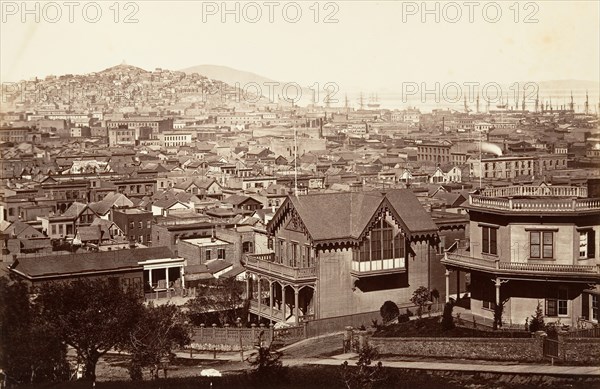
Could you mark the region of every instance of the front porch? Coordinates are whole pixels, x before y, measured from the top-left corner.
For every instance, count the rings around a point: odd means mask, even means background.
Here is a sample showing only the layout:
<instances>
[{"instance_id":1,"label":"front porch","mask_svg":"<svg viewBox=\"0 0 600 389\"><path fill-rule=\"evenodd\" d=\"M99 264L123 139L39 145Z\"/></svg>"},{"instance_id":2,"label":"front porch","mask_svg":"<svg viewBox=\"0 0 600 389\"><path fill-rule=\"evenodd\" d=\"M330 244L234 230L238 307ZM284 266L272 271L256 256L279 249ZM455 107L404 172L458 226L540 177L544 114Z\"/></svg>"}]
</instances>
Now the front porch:
<instances>
[{"instance_id":1,"label":"front porch","mask_svg":"<svg viewBox=\"0 0 600 389\"><path fill-rule=\"evenodd\" d=\"M281 322L293 325L297 325L304 321L313 319L315 318L316 286L315 282L302 284L286 282L280 279L276 279L249 272L246 281L246 292L250 299L249 313L253 314L273 322Z\"/></svg>"},{"instance_id":2,"label":"front porch","mask_svg":"<svg viewBox=\"0 0 600 389\"><path fill-rule=\"evenodd\" d=\"M186 288L184 269L187 261L183 258L166 258L162 259L156 259L139 262L139 265L143 267L143 277L145 300L154 300L158 303L159 299L168 301L174 298L187 298L194 293Z\"/></svg>"}]
</instances>

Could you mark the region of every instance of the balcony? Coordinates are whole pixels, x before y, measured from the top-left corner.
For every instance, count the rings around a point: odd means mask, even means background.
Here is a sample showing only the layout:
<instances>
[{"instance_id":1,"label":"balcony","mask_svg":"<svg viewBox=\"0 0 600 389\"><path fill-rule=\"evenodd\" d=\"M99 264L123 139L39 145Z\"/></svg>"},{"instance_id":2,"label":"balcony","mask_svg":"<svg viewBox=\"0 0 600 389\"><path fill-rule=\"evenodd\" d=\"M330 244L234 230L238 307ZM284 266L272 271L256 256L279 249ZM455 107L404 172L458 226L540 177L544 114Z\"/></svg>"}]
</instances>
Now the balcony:
<instances>
[{"instance_id":1,"label":"balcony","mask_svg":"<svg viewBox=\"0 0 600 389\"><path fill-rule=\"evenodd\" d=\"M589 280L596 281L600 280L600 265L567 265L548 263L528 263L504 262L497 260L491 260L454 253L446 253L441 262L447 266L465 269L487 272L499 275L532 276L551 277L570 279L575 279L583 281Z\"/></svg>"},{"instance_id":2,"label":"balcony","mask_svg":"<svg viewBox=\"0 0 600 389\"><path fill-rule=\"evenodd\" d=\"M477 195L469 195L469 206L472 208L483 208L487 210L492 210L516 212L520 213L561 214L566 214L576 212L582 213L591 212L600 212L600 199L580 198L548 198L520 199L492 197Z\"/></svg>"},{"instance_id":3,"label":"balcony","mask_svg":"<svg viewBox=\"0 0 600 389\"><path fill-rule=\"evenodd\" d=\"M561 197L586 198L588 192L586 187L564 186L550 186L546 187L538 186L508 186L510 187L491 188L483 190L482 195L486 197Z\"/></svg>"},{"instance_id":4,"label":"balcony","mask_svg":"<svg viewBox=\"0 0 600 389\"><path fill-rule=\"evenodd\" d=\"M302 268L292 267L274 262L275 258L273 253L267 253L265 254L255 254L247 255L245 265L248 270L255 271L260 273L277 277L282 277L292 281L311 281L316 280L317 274L315 266Z\"/></svg>"}]
</instances>

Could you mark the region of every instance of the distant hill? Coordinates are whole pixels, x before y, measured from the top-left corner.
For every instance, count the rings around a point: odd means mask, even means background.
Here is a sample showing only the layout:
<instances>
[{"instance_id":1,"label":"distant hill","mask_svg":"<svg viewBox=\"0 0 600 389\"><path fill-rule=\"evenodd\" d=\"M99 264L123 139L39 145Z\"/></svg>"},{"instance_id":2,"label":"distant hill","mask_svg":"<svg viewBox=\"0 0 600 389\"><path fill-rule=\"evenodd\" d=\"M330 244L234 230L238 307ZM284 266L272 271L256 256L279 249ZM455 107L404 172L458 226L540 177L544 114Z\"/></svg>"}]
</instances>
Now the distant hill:
<instances>
[{"instance_id":1,"label":"distant hill","mask_svg":"<svg viewBox=\"0 0 600 389\"><path fill-rule=\"evenodd\" d=\"M283 86L291 81L274 80L254 73L236 69L225 66L215 65L211 65L206 64L191 67L180 70L187 74L196 73L202 74L211 79L218 80L235 87L237 82L241 88L250 83L256 83L261 87L262 95L267 99L270 88L269 83L277 82L280 84L273 87L274 96L283 96ZM302 89L301 91L302 95L300 101L296 104L305 105L312 103L312 92L308 87L301 85ZM283 100L276 98L273 101L285 104ZM290 88L288 93L295 93L295 88ZM323 100L317 103L323 104ZM248 90L253 91L253 88Z\"/></svg>"},{"instance_id":2,"label":"distant hill","mask_svg":"<svg viewBox=\"0 0 600 389\"><path fill-rule=\"evenodd\" d=\"M222 81L233 86L238 82L242 86L251 82L255 82L262 86L267 82L275 82L274 80L258 75L254 73L235 69L226 66L212 65L200 65L182 69L182 71L189 74L194 73L202 74L209 78Z\"/></svg>"},{"instance_id":3,"label":"distant hill","mask_svg":"<svg viewBox=\"0 0 600 389\"><path fill-rule=\"evenodd\" d=\"M559 90L566 90L571 89L578 90L587 89L591 91L598 91L600 88L600 82L596 81L584 80L552 80L548 81L541 81L537 82L540 88L540 89Z\"/></svg>"}]
</instances>

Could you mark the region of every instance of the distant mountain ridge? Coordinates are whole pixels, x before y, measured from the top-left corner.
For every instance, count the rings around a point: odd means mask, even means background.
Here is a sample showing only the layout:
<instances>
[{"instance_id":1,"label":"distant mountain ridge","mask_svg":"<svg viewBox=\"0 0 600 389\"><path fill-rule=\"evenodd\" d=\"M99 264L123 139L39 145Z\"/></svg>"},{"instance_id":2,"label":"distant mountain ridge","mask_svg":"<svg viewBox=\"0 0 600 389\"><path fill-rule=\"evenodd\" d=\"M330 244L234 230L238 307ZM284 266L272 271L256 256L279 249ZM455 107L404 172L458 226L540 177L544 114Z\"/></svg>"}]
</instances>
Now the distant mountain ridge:
<instances>
[{"instance_id":1,"label":"distant mountain ridge","mask_svg":"<svg viewBox=\"0 0 600 389\"><path fill-rule=\"evenodd\" d=\"M250 83L255 83L259 85L263 96L268 99L272 87L274 102L283 102L275 96L283 96L283 86L293 81L274 80L267 77L250 72L236 69L226 66L205 64L187 68L180 70L188 74L195 73L202 74L209 78L221 81L232 86L238 86L242 89ZM313 92L311 89L299 83L301 89L301 95L300 105L308 104L312 102ZM295 88L290 88L287 92L294 98ZM324 91L320 91L321 99L324 94ZM316 101L319 104L323 104L323 101ZM248 88L249 91L254 92L254 89Z\"/></svg>"},{"instance_id":2,"label":"distant mountain ridge","mask_svg":"<svg viewBox=\"0 0 600 389\"><path fill-rule=\"evenodd\" d=\"M205 64L186 68L180 70L186 73L196 73L204 75L209 78L221 81L233 86L238 83L242 86L251 82L255 82L262 86L269 82L279 82L274 80L251 72L240 70L225 66Z\"/></svg>"}]
</instances>

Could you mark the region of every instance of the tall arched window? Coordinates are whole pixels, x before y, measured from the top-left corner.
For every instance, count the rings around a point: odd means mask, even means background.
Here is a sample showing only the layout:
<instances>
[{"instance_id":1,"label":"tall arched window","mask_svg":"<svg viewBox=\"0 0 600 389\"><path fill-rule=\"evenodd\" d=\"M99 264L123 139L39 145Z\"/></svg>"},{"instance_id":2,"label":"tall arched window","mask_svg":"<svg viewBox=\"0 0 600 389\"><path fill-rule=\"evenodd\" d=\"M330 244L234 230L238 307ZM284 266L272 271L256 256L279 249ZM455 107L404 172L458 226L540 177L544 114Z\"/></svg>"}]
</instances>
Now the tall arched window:
<instances>
[{"instance_id":1,"label":"tall arched window","mask_svg":"<svg viewBox=\"0 0 600 389\"><path fill-rule=\"evenodd\" d=\"M382 218L376 224L369 234L361 243L359 247L358 254L360 262L367 262L374 261L397 258L404 258L405 250L404 243L404 239L400 231L394 237L394 227Z\"/></svg>"}]
</instances>

